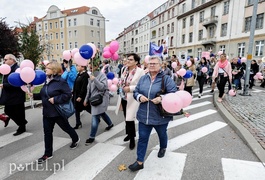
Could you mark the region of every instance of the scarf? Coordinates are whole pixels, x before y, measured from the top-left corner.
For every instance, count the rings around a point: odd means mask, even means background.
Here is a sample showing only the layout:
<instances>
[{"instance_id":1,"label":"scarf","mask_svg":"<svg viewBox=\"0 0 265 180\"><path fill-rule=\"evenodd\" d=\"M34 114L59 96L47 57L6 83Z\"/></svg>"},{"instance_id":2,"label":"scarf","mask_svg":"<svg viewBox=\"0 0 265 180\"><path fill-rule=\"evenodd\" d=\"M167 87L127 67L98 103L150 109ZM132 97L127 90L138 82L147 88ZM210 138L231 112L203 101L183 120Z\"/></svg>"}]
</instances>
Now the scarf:
<instances>
[{"instance_id":1,"label":"scarf","mask_svg":"<svg viewBox=\"0 0 265 180\"><path fill-rule=\"evenodd\" d=\"M219 68L223 68L227 65L228 61L226 59L222 64L221 59L218 63Z\"/></svg>"},{"instance_id":2,"label":"scarf","mask_svg":"<svg viewBox=\"0 0 265 180\"><path fill-rule=\"evenodd\" d=\"M123 73L123 78L121 80L121 85L120 83L121 87L129 86L133 78L137 68L136 66L129 74L129 68L126 68Z\"/></svg>"}]
</instances>

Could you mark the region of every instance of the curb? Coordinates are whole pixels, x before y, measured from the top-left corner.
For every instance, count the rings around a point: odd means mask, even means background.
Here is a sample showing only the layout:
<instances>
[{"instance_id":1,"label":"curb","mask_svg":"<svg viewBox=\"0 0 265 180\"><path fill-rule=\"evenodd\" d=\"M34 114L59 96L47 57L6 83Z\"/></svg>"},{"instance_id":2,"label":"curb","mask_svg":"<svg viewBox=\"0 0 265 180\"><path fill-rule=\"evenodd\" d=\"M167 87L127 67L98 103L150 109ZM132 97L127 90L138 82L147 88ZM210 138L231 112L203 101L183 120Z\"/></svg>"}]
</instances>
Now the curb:
<instances>
[{"instance_id":1,"label":"curb","mask_svg":"<svg viewBox=\"0 0 265 180\"><path fill-rule=\"evenodd\" d=\"M213 102L215 106L219 111L219 112L223 118L232 128L239 136L250 148L253 152L258 158L265 167L265 151L263 148L257 141L249 131L240 123L236 120L234 116L230 114L230 112L226 109L222 103L217 102L218 94L219 93L214 93L213 100Z\"/></svg>"}]
</instances>

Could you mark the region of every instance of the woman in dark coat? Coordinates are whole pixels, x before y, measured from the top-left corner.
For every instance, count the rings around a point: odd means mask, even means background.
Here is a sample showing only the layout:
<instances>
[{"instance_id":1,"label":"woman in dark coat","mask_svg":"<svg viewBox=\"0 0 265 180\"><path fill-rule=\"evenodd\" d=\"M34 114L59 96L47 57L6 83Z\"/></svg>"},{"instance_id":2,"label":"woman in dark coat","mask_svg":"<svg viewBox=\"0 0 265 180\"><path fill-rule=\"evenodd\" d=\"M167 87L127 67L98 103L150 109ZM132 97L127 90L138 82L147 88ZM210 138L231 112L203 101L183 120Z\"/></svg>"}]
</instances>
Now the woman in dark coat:
<instances>
[{"instance_id":1,"label":"woman in dark coat","mask_svg":"<svg viewBox=\"0 0 265 180\"><path fill-rule=\"evenodd\" d=\"M91 107L89 103L87 106L82 105L84 104L83 103L87 93L87 89L88 81L89 76L87 72L87 68L88 67L84 66L77 65L77 69L78 73L77 77L74 83L73 92L73 101L76 112L75 113L76 121L76 125L74 128L74 129L78 129L82 127L82 124L80 118L80 111L81 113L84 109L85 110L90 113L91 113Z\"/></svg>"}]
</instances>

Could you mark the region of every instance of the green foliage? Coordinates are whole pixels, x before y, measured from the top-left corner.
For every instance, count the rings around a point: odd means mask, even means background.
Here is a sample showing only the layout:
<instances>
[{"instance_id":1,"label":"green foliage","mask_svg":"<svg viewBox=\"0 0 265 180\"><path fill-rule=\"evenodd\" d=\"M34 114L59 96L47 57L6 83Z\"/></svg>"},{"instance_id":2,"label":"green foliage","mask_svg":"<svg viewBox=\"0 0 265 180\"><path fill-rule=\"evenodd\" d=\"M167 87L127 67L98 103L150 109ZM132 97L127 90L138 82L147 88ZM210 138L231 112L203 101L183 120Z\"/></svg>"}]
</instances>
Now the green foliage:
<instances>
[{"instance_id":1,"label":"green foliage","mask_svg":"<svg viewBox=\"0 0 265 180\"><path fill-rule=\"evenodd\" d=\"M22 53L25 59L29 59L30 60L34 63L35 66L35 68L38 63L40 59L41 55L44 50L43 45L42 47L39 43L39 38L37 34L35 29L28 27L30 26L26 26L24 27L20 27L22 28L22 32L19 36L20 40L19 47L20 52Z\"/></svg>"},{"instance_id":2,"label":"green foliage","mask_svg":"<svg viewBox=\"0 0 265 180\"><path fill-rule=\"evenodd\" d=\"M17 58L19 55L19 49L18 38L16 32L14 31L10 28L8 26L4 20L6 18L1 18L0 16L0 56L4 57L7 54L12 54L16 56Z\"/></svg>"}]
</instances>

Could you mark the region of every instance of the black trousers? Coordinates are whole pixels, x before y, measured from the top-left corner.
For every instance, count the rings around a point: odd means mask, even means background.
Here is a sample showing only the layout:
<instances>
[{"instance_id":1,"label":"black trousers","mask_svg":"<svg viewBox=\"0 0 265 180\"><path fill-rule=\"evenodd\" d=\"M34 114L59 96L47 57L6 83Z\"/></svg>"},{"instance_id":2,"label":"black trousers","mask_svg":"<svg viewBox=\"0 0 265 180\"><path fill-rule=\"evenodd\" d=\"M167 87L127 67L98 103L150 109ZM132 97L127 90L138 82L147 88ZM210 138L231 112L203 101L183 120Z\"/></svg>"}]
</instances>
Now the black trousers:
<instances>
[{"instance_id":1,"label":"black trousers","mask_svg":"<svg viewBox=\"0 0 265 180\"><path fill-rule=\"evenodd\" d=\"M130 139L135 137L136 136L135 127L135 122L133 121L125 121L126 124L125 129L126 134L130 137ZM123 110L124 117L126 118L126 114L127 108L126 110L127 102L127 101L123 99L121 99L121 103Z\"/></svg>"},{"instance_id":2,"label":"black trousers","mask_svg":"<svg viewBox=\"0 0 265 180\"><path fill-rule=\"evenodd\" d=\"M203 91L203 87L206 80L206 77L202 76L197 76L197 80L199 85L199 93L201 94Z\"/></svg>"},{"instance_id":3,"label":"black trousers","mask_svg":"<svg viewBox=\"0 0 265 180\"><path fill-rule=\"evenodd\" d=\"M219 91L219 98L222 98L223 95L225 90L225 86L228 80L228 77L224 77L224 75L218 75L220 76L220 80L218 84L217 82L217 86Z\"/></svg>"},{"instance_id":4,"label":"black trousers","mask_svg":"<svg viewBox=\"0 0 265 180\"><path fill-rule=\"evenodd\" d=\"M23 103L15 105L5 105L4 111L6 115L7 115L20 127L25 127L26 123L27 125L27 120L25 118L25 104Z\"/></svg>"},{"instance_id":5,"label":"black trousers","mask_svg":"<svg viewBox=\"0 0 265 180\"><path fill-rule=\"evenodd\" d=\"M188 92L192 95L192 86L185 86L184 90Z\"/></svg>"}]
</instances>

